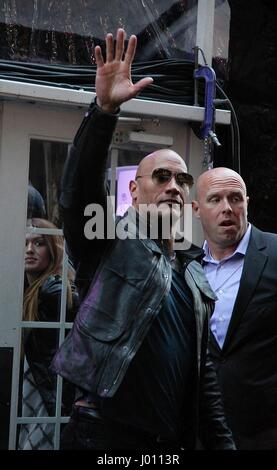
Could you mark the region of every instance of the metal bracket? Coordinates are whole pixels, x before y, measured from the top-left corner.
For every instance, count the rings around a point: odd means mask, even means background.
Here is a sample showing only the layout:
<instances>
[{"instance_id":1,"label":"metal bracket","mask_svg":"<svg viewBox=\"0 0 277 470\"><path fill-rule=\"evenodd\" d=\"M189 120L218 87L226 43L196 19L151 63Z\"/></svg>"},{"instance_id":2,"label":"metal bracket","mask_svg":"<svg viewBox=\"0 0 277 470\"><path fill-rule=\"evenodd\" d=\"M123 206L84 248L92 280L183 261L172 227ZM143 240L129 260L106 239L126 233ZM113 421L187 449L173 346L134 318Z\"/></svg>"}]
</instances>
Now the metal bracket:
<instances>
[{"instance_id":1,"label":"metal bracket","mask_svg":"<svg viewBox=\"0 0 277 470\"><path fill-rule=\"evenodd\" d=\"M142 147L149 146L152 148L158 147L159 148L165 148L173 146L173 136L167 136L156 134L150 134L143 131L115 131L113 138L113 146L118 147L124 147L125 145Z\"/></svg>"},{"instance_id":2,"label":"metal bracket","mask_svg":"<svg viewBox=\"0 0 277 470\"><path fill-rule=\"evenodd\" d=\"M215 91L216 75L214 71L211 67L204 65L206 66L201 66L194 71L194 77L196 80L200 78L205 78L205 105L204 120L200 128L200 138L205 139L210 137L213 142L218 146L222 145L220 144L214 131L215 117L215 108L214 104L215 96Z\"/></svg>"},{"instance_id":3,"label":"metal bracket","mask_svg":"<svg viewBox=\"0 0 277 470\"><path fill-rule=\"evenodd\" d=\"M204 119L197 134L200 139L204 140L204 156L203 165L208 169L213 168L213 143L217 146L221 146L215 132L215 119L216 89L216 75L213 69L207 65L202 49L196 46L194 49L195 59L194 81L195 85L194 94L194 104L198 107L198 79L205 79L205 104ZM199 66L198 59L199 50L202 53L205 64L204 66Z\"/></svg>"}]
</instances>

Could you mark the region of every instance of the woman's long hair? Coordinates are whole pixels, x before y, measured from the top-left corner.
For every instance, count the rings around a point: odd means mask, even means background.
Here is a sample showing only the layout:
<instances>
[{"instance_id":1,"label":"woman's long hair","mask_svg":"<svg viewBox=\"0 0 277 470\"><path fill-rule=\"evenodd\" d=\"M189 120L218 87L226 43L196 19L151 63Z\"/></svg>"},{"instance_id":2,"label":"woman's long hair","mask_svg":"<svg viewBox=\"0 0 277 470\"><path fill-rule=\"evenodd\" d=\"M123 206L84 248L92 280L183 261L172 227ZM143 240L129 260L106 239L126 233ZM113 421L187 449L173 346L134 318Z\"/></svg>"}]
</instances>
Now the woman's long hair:
<instances>
[{"instance_id":1,"label":"woman's long hair","mask_svg":"<svg viewBox=\"0 0 277 470\"><path fill-rule=\"evenodd\" d=\"M50 262L47 268L40 275L36 280L25 289L23 303L23 320L28 321L33 321L38 320L38 297L40 289L49 276L61 275L62 271L63 249L63 237L59 235L45 235L41 235L44 239L48 247L50 258ZM40 228L50 229L57 228L53 223L45 219L33 218L28 220L29 226ZM68 270L67 295L67 307L69 310L72 306L72 292L70 283L73 279L72 271Z\"/></svg>"}]
</instances>

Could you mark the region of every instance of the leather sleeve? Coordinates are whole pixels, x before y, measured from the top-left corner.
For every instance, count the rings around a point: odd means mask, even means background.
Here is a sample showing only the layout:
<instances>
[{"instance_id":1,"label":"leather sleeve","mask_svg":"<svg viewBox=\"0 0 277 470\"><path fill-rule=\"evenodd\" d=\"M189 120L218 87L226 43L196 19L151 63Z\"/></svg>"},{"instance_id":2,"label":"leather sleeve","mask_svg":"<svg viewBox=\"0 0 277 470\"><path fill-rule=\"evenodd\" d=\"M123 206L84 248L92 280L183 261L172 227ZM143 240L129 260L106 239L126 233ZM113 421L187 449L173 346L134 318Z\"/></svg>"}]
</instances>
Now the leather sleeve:
<instances>
[{"instance_id":1,"label":"leather sleeve","mask_svg":"<svg viewBox=\"0 0 277 470\"><path fill-rule=\"evenodd\" d=\"M109 147L118 118L118 114L111 114L102 112L96 104L92 104L85 116L72 144L68 158L65 164L62 180L62 189L60 201L63 216L64 232L68 251L74 263L75 268L77 263L85 259L92 251L96 252L102 249L105 245L105 240L88 240L84 234L84 226L88 219L84 214L85 207L89 204L96 203L101 205L105 211L106 207L105 173Z\"/></svg>"}]
</instances>

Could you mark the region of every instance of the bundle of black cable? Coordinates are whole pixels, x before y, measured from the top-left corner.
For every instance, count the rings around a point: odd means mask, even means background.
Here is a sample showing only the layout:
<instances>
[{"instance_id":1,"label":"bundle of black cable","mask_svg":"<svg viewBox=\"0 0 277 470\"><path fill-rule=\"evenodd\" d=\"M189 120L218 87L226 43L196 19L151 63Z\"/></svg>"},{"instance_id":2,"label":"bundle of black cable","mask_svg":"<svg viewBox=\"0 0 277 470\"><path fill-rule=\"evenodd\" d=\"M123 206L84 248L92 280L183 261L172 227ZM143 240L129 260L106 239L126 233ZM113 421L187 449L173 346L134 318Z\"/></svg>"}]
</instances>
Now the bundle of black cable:
<instances>
[{"instance_id":1,"label":"bundle of black cable","mask_svg":"<svg viewBox=\"0 0 277 470\"><path fill-rule=\"evenodd\" d=\"M194 99L194 81L193 76L194 64L191 60L179 59L167 59L144 62L134 62L132 69L132 75L134 83L145 76L152 76L154 80L153 84L146 87L140 95L142 98L189 105L193 105ZM30 63L5 60L0 60L0 79L4 79L9 80L74 89L82 89L86 91L94 91L95 78L96 72L96 66L78 66L48 65L36 63ZM199 103L203 106L204 86L204 82L199 84Z\"/></svg>"}]
</instances>

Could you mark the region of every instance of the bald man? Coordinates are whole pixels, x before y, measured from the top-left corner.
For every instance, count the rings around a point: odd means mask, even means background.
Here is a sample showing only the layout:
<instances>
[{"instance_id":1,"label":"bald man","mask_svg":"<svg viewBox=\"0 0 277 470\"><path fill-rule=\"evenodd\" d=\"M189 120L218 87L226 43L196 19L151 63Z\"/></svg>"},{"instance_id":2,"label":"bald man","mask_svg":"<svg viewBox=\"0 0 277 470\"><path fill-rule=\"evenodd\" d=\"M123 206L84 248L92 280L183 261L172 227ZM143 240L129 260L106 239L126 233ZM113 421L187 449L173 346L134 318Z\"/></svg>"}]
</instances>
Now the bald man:
<instances>
[{"instance_id":1,"label":"bald man","mask_svg":"<svg viewBox=\"0 0 277 470\"><path fill-rule=\"evenodd\" d=\"M216 366L224 400L226 415L238 448L243 450L268 449L277 449L277 269L277 235L260 231L248 222L247 217L248 198L245 183L239 174L229 168L215 168L204 173L199 177L196 187L196 200L192 202L196 217L200 218L205 236L203 267L210 284L217 296L214 312L211 319L211 353Z\"/></svg>"},{"instance_id":2,"label":"bald man","mask_svg":"<svg viewBox=\"0 0 277 470\"><path fill-rule=\"evenodd\" d=\"M193 449L198 435L202 438L203 446L210 449L234 449L233 439L225 421L215 370L206 353L209 329L208 320L214 306L214 295L205 277L199 261L203 252L194 246L189 250L175 252L173 242L174 225L180 216L193 181L182 158L173 150L159 150L145 157L139 165L135 179L129 183L133 206L125 216L116 220L116 236L113 240L101 237L88 240L84 235L84 210L88 204L97 203L108 212L104 180L108 152L121 104L134 96L153 80L146 77L134 85L131 80L130 70L136 47L136 36L131 37L123 60L124 30L118 30L115 51L112 34L106 36L106 63L99 47L95 48L97 67L96 86L97 100L90 108L77 134L64 172L61 202L64 216L64 231L69 251L77 270L77 283L84 299L73 328L63 344L53 363L54 369L77 387L76 400L71 418L62 435L62 449L129 449L159 451L168 450ZM162 238L160 229L151 239L148 228L153 228L152 218L158 214L158 219L168 219L171 225L166 237ZM124 227L120 233L118 226Z\"/></svg>"}]
</instances>

